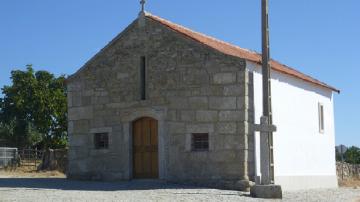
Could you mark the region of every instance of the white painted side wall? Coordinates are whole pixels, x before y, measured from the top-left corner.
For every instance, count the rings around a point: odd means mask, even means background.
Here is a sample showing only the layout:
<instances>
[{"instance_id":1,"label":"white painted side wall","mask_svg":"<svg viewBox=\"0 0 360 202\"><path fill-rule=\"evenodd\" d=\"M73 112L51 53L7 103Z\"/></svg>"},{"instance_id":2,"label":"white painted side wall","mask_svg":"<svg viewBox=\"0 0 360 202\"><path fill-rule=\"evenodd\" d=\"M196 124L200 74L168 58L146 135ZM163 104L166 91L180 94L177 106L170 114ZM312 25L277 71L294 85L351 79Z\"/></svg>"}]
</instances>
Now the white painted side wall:
<instances>
[{"instance_id":1,"label":"white painted side wall","mask_svg":"<svg viewBox=\"0 0 360 202\"><path fill-rule=\"evenodd\" d=\"M271 72L272 92L273 122L277 127L277 132L274 133L274 152L275 174L275 183L282 185L283 190L291 190L315 188L320 188L337 187L337 182L335 160L335 138L333 100L333 94L331 90L319 87L299 79L274 71ZM247 67L253 74L254 90L255 122L259 124L262 113L262 80L261 67L257 64L251 62L247 62ZM319 130L319 123L318 104L320 103L324 105L324 115L325 129L322 134ZM256 143L256 173L260 176L260 163L259 132L255 134Z\"/></svg>"}]
</instances>

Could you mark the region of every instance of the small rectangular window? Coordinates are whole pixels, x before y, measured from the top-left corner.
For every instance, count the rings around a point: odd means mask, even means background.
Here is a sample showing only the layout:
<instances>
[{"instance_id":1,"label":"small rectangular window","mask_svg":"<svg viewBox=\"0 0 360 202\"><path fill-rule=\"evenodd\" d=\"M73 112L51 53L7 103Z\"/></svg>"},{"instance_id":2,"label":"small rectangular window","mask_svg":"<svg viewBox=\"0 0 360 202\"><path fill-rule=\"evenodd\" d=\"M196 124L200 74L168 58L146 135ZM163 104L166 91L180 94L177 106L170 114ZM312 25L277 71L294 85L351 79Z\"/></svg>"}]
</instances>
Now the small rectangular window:
<instances>
[{"instance_id":1,"label":"small rectangular window","mask_svg":"<svg viewBox=\"0 0 360 202\"><path fill-rule=\"evenodd\" d=\"M323 104L319 103L318 112L319 110L318 114L319 112L319 132L322 133L324 132L324 108Z\"/></svg>"},{"instance_id":2,"label":"small rectangular window","mask_svg":"<svg viewBox=\"0 0 360 202\"><path fill-rule=\"evenodd\" d=\"M141 100L145 100L146 98L146 60L145 56L142 56L140 60L141 60L140 63L140 98Z\"/></svg>"},{"instance_id":3,"label":"small rectangular window","mask_svg":"<svg viewBox=\"0 0 360 202\"><path fill-rule=\"evenodd\" d=\"M109 145L109 140L108 133L98 133L94 134L94 139L95 149L108 149Z\"/></svg>"},{"instance_id":4,"label":"small rectangular window","mask_svg":"<svg viewBox=\"0 0 360 202\"><path fill-rule=\"evenodd\" d=\"M208 151L209 149L209 137L208 133L193 133L192 136L192 151Z\"/></svg>"}]
</instances>

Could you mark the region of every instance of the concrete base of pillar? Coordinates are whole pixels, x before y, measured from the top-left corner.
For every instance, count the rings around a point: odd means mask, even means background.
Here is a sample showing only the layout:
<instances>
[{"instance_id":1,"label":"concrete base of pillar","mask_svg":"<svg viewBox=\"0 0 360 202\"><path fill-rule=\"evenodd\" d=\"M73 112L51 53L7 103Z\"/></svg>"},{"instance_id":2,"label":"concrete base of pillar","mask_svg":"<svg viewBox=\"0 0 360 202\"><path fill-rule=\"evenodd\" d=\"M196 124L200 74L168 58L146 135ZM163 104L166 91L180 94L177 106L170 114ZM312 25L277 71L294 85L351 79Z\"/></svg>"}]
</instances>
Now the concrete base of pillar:
<instances>
[{"instance_id":1,"label":"concrete base of pillar","mask_svg":"<svg viewBox=\"0 0 360 202\"><path fill-rule=\"evenodd\" d=\"M250 188L250 195L253 197L257 198L276 199L282 199L282 190L280 185L255 185Z\"/></svg>"}]
</instances>

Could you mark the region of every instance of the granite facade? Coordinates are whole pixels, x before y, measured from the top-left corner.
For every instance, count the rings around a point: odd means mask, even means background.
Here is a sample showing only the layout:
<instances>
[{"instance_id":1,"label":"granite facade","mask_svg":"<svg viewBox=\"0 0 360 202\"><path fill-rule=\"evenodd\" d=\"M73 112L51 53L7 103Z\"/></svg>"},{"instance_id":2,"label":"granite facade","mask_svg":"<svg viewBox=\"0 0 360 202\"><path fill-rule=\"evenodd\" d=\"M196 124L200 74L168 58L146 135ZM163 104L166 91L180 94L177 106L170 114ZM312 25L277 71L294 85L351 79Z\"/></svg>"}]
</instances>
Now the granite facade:
<instances>
[{"instance_id":1,"label":"granite facade","mask_svg":"<svg viewBox=\"0 0 360 202\"><path fill-rule=\"evenodd\" d=\"M235 184L239 187L254 177L254 157L253 146L253 137L249 130L248 125L253 122L252 111L251 78L244 59L225 55L178 33L153 20L140 15L129 27L112 41L77 72L67 80L68 96L69 144L70 142L68 178L108 180L132 180L132 155L131 122L139 118L149 116L158 120L159 124L159 171L161 179L178 182L215 183L227 187ZM209 133L209 151L201 152L190 151L191 133ZM109 149L99 151L94 148L93 135L97 132L109 132ZM140 60L142 56L146 56L146 100L140 100Z\"/></svg>"}]
</instances>

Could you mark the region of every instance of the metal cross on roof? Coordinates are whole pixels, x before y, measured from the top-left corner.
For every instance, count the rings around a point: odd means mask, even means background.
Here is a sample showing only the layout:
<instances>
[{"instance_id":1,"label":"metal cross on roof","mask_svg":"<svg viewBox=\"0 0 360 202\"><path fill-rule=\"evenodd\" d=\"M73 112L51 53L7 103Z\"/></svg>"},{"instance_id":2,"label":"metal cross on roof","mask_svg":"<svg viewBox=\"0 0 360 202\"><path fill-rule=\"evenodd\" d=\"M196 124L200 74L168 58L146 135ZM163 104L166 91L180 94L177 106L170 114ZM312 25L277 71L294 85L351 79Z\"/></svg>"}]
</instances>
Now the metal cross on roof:
<instances>
[{"instance_id":1,"label":"metal cross on roof","mask_svg":"<svg viewBox=\"0 0 360 202\"><path fill-rule=\"evenodd\" d=\"M141 7L141 11L144 12L144 8L145 6L146 0L142 0L140 1Z\"/></svg>"}]
</instances>

